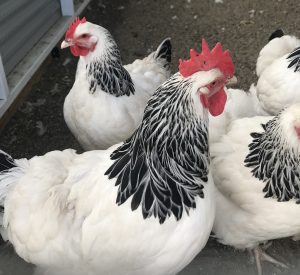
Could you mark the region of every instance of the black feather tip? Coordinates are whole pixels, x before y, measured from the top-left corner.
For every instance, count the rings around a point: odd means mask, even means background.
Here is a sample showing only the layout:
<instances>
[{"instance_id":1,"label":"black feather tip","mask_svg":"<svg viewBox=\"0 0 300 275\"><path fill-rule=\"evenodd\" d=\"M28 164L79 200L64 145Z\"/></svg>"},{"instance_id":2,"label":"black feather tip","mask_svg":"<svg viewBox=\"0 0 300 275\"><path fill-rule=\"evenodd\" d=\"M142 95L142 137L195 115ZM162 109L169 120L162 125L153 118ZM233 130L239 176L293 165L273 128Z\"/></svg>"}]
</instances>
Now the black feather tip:
<instances>
[{"instance_id":1,"label":"black feather tip","mask_svg":"<svg viewBox=\"0 0 300 275\"><path fill-rule=\"evenodd\" d=\"M284 33L282 29L277 29L277 30L273 32L270 36L268 40L269 41L273 40L275 38L279 38L285 35L284 34Z\"/></svg>"}]
</instances>

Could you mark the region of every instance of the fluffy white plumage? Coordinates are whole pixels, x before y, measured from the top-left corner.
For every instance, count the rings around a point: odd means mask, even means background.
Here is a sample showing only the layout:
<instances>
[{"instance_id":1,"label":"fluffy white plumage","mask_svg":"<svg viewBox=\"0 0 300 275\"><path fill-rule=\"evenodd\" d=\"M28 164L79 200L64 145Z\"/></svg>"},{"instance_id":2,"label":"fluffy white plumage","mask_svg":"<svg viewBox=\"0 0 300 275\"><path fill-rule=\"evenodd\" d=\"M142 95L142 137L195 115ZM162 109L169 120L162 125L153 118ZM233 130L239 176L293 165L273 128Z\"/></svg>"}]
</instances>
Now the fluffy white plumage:
<instances>
[{"instance_id":1,"label":"fluffy white plumage","mask_svg":"<svg viewBox=\"0 0 300 275\"><path fill-rule=\"evenodd\" d=\"M256 72L258 77L260 77L264 70L270 66L276 59L279 59L288 54L300 45L300 41L297 37L290 35L284 35L282 32L282 36L276 37L271 38L271 39L261 50L258 57L256 65Z\"/></svg>"},{"instance_id":2,"label":"fluffy white plumage","mask_svg":"<svg viewBox=\"0 0 300 275\"><path fill-rule=\"evenodd\" d=\"M294 36L288 35L284 35L280 37L276 37L268 42L262 49L259 54L256 66L256 70L258 78L257 85L256 84L257 95L263 109L271 115L275 115L279 113L280 110L296 102L300 102L300 95L299 91L300 83L300 72L294 70L295 66L288 68L291 61L288 57L295 49L300 46L300 40Z\"/></svg>"},{"instance_id":3,"label":"fluffy white plumage","mask_svg":"<svg viewBox=\"0 0 300 275\"><path fill-rule=\"evenodd\" d=\"M64 107L64 116L68 127L85 150L101 149L105 149L114 144L124 141L129 138L142 120L144 109L149 98L154 92L158 86L164 82L170 75L169 68L171 57L171 45L169 39L164 40L157 50L142 60L135 60L132 64L122 67L119 51L115 42L107 30L97 25L87 22L78 25L74 33L74 40L90 35L97 43L95 49L84 56L80 56L76 74L76 78L73 86L65 100ZM63 43L70 45L75 42L64 42Z\"/></svg>"},{"instance_id":4,"label":"fluffy white plumage","mask_svg":"<svg viewBox=\"0 0 300 275\"><path fill-rule=\"evenodd\" d=\"M212 183L210 182L205 190L206 199L197 198L197 208L187 216L186 212L178 223L173 216L162 225L154 218L144 220L140 211L131 212L129 199L124 205L118 206L115 202L118 188L103 175L112 162L109 157L115 147L105 151L93 151L78 155L73 150L55 151L40 157L34 157L26 163L26 167L19 166L18 171L11 172L9 180L14 180L17 185L9 195L5 203L5 223L8 233L8 237L20 257L39 266L51 267L51 274L158 274L175 274L191 261L191 260L205 244L211 229L213 216Z\"/></svg>"},{"instance_id":5,"label":"fluffy white plumage","mask_svg":"<svg viewBox=\"0 0 300 275\"><path fill-rule=\"evenodd\" d=\"M36 156L29 160L15 161L16 166L0 174L0 186L11 185L11 188L2 188L0 197L5 198L4 209L3 234L7 237L22 258L38 266L43 274L60 275L95 274L160 275L175 274L185 267L205 245L209 236L214 220L214 187L210 171L207 133L208 111L203 108L199 95L200 88L222 76L219 70L215 69L207 72L198 72L185 79L178 73L160 87L150 99L145 111L143 122L131 139L116 150L117 144L108 149L77 154L74 150L52 151L43 156ZM7 163L7 155L0 154L3 164ZM128 177L127 168L132 172ZM169 149L160 150L161 147Z\"/></svg>"},{"instance_id":6,"label":"fluffy white plumage","mask_svg":"<svg viewBox=\"0 0 300 275\"><path fill-rule=\"evenodd\" d=\"M209 138L210 144L218 142L222 136L226 133L231 122L237 119L247 117L252 117L258 115L268 115L262 108L256 94L256 90L254 85L252 84L248 92L244 91L240 89L234 89L230 88L225 90L227 95L227 102L225 106L224 112L219 116L210 116L209 131L210 135Z\"/></svg>"},{"instance_id":7,"label":"fluffy white plumage","mask_svg":"<svg viewBox=\"0 0 300 275\"><path fill-rule=\"evenodd\" d=\"M237 89L226 89L228 102L222 115L210 118L210 143L212 144L219 141L221 137L228 129L229 124L236 119L247 117L274 115L278 114L280 110L296 102L300 102L300 93L298 93L298 87L300 87L300 72L295 72L293 67L288 69L291 60L287 58L295 48L300 46L300 40L294 36L288 35L283 35L282 30L277 30L271 35L270 40L261 50L257 59L256 70L258 78L256 85L252 84L248 92Z\"/></svg>"},{"instance_id":8,"label":"fluffy white plumage","mask_svg":"<svg viewBox=\"0 0 300 275\"><path fill-rule=\"evenodd\" d=\"M274 239L292 236L300 234L300 206L296 203L298 194L296 185L300 183L298 171L300 166L300 140L296 130L300 125L300 104L289 107L274 120L274 117L257 117L240 119L233 122L227 134L222 137L221 141L211 147L213 174L216 187L216 218L214 224L213 231L220 242L241 249L257 247L260 243ZM263 133L268 132L268 138L262 139L253 146L254 137L250 137L250 133ZM260 157L264 159L259 165L246 167L246 156L249 163L259 162ZM252 170L256 168L261 178L263 174L263 180L254 176ZM260 124L265 124L272 120L276 121L271 123L265 128ZM252 148L252 154L247 157L250 148ZM258 146L268 139L261 148Z\"/></svg>"}]
</instances>

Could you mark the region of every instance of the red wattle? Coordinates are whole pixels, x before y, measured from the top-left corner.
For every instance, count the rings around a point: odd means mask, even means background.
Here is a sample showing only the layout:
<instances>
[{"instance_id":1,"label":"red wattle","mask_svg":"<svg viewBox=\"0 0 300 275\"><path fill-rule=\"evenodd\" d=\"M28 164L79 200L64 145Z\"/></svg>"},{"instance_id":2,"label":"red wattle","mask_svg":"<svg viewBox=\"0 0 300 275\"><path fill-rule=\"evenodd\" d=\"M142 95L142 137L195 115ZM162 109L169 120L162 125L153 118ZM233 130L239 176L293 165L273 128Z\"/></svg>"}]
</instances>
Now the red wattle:
<instances>
[{"instance_id":1,"label":"red wattle","mask_svg":"<svg viewBox=\"0 0 300 275\"><path fill-rule=\"evenodd\" d=\"M76 46L75 44L74 46L72 46L70 47L71 53L75 56L84 56L88 55L89 51L89 49Z\"/></svg>"},{"instance_id":2,"label":"red wattle","mask_svg":"<svg viewBox=\"0 0 300 275\"><path fill-rule=\"evenodd\" d=\"M213 95L209 97L206 95L201 94L200 97L201 102L206 109L207 107L209 111L212 116L217 116L223 113L225 106L227 98L227 95L223 87L222 89Z\"/></svg>"},{"instance_id":3,"label":"red wattle","mask_svg":"<svg viewBox=\"0 0 300 275\"><path fill-rule=\"evenodd\" d=\"M70 50L73 55L75 56L79 56L79 54L78 47L76 46L70 46Z\"/></svg>"},{"instance_id":4,"label":"red wattle","mask_svg":"<svg viewBox=\"0 0 300 275\"><path fill-rule=\"evenodd\" d=\"M299 140L300 138L300 127L298 127L294 126L294 128L298 137Z\"/></svg>"},{"instance_id":5,"label":"red wattle","mask_svg":"<svg viewBox=\"0 0 300 275\"><path fill-rule=\"evenodd\" d=\"M227 99L227 95L223 87L222 89L213 95L209 97L209 110L211 115L213 116L217 116L223 113Z\"/></svg>"}]
</instances>

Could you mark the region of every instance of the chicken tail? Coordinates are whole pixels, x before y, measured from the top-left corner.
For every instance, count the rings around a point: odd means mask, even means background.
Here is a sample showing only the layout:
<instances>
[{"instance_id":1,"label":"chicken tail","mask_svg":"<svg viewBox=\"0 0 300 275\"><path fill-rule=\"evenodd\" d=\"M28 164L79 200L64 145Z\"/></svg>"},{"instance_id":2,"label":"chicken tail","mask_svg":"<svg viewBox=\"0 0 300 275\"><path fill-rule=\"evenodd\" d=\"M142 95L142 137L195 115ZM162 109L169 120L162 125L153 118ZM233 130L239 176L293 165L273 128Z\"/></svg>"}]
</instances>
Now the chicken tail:
<instances>
[{"instance_id":1,"label":"chicken tail","mask_svg":"<svg viewBox=\"0 0 300 275\"><path fill-rule=\"evenodd\" d=\"M16 167L16 164L14 163L14 159L9 155L3 151L1 149L0 152L0 173L4 173L3 172L8 170L14 167Z\"/></svg>"},{"instance_id":2,"label":"chicken tail","mask_svg":"<svg viewBox=\"0 0 300 275\"><path fill-rule=\"evenodd\" d=\"M269 38L268 41L270 41L275 38L279 38L285 35L284 34L284 33L282 29L278 29L272 33Z\"/></svg>"},{"instance_id":3,"label":"chicken tail","mask_svg":"<svg viewBox=\"0 0 300 275\"><path fill-rule=\"evenodd\" d=\"M163 61L163 65L168 71L170 68L171 61L172 47L171 40L170 38L166 38L158 47L154 54L154 58L159 60L162 61Z\"/></svg>"},{"instance_id":4,"label":"chicken tail","mask_svg":"<svg viewBox=\"0 0 300 275\"><path fill-rule=\"evenodd\" d=\"M18 180L24 173L24 168L28 162L29 161L23 159L19 160L15 160L9 155L3 151L0 150L0 227L4 225L3 219L4 209L4 203L8 193L15 185L18 181ZM0 231L2 234L1 230Z\"/></svg>"}]
</instances>

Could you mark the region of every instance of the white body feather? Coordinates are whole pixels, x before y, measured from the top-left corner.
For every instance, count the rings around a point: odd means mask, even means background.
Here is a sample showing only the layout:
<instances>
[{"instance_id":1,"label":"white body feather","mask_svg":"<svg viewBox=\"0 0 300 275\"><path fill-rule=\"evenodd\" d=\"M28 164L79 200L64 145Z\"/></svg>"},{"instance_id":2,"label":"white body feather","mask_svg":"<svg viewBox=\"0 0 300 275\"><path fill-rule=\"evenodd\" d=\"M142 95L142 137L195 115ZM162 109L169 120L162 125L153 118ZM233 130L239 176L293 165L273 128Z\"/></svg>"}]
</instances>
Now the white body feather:
<instances>
[{"instance_id":1,"label":"white body feather","mask_svg":"<svg viewBox=\"0 0 300 275\"><path fill-rule=\"evenodd\" d=\"M43 274L60 275L64 274L75 275L83 274L94 275L104 274L147 275L161 275L176 274L188 264L201 250L208 240L215 216L214 186L209 165L209 149L207 137L208 110L204 108L200 96L202 88L209 86L219 78L230 79L233 73L224 74L221 70L215 68L208 71L198 71L187 77L177 73L160 86L148 102L143 121L132 137L119 148L115 145L104 151L92 151L79 155L73 150L55 151L26 161L26 166L18 167L0 174L0 185L6 186L8 181L11 186L4 195L4 229L8 239L22 258L39 266ZM0 155L3 165L9 166L7 156ZM16 168L22 173L14 173Z\"/></svg>"},{"instance_id":2,"label":"white body feather","mask_svg":"<svg viewBox=\"0 0 300 275\"><path fill-rule=\"evenodd\" d=\"M272 64L276 59L280 58L294 50L294 49L300 45L300 40L294 36L286 35L283 36L278 38L275 38L268 42L261 50L258 57L256 65L256 72L258 77L260 77L264 70Z\"/></svg>"},{"instance_id":3,"label":"white body feather","mask_svg":"<svg viewBox=\"0 0 300 275\"><path fill-rule=\"evenodd\" d=\"M209 136L210 144L212 144L219 141L222 136L227 132L228 127L233 120L240 118L248 117L252 117L258 115L268 115L261 107L256 94L256 87L252 84L248 93L244 91L239 89L226 89L227 97L227 102L225 106L224 112L219 116L215 117L210 115L209 132Z\"/></svg>"},{"instance_id":4,"label":"white body feather","mask_svg":"<svg viewBox=\"0 0 300 275\"><path fill-rule=\"evenodd\" d=\"M300 233L300 209L299 204L296 204L294 199L284 202L278 202L276 198L264 198L263 190L265 183L254 177L251 172L252 169L244 166L244 160L249 151L248 145L253 141L249 133L256 132L261 133L263 130L260 124L268 121L273 117L256 117L240 119L233 122L227 134L223 136L220 142L211 147L211 154L213 158L213 175L216 188L216 218L214 224L213 231L218 239L224 244L230 245L240 249L256 247L260 243L268 240L292 236ZM287 136L291 135L287 132Z\"/></svg>"},{"instance_id":5,"label":"white body feather","mask_svg":"<svg viewBox=\"0 0 300 275\"><path fill-rule=\"evenodd\" d=\"M257 90L257 95L263 109L271 115L275 115L279 113L280 110L296 102L300 102L300 95L299 91L300 83L300 72L294 72L294 68L287 68L290 62L287 57L295 48L300 46L300 40L293 36L285 35L285 36L271 40L260 52L257 62L256 68L258 79L256 88Z\"/></svg>"},{"instance_id":6,"label":"white body feather","mask_svg":"<svg viewBox=\"0 0 300 275\"><path fill-rule=\"evenodd\" d=\"M136 60L131 64L124 66L130 75L134 85L135 93L129 96L126 95L117 97L103 91L98 87L94 94L89 91L89 83L87 79L87 71L84 65L90 60L85 57L80 57L77 68L75 82L65 100L64 107L64 118L70 130L85 150L105 149L110 146L128 139L139 125L142 120L144 109L149 98L155 91L157 87L169 78L170 74L169 70L164 67L167 62L156 57L152 52L150 55L141 60Z\"/></svg>"},{"instance_id":7,"label":"white body feather","mask_svg":"<svg viewBox=\"0 0 300 275\"><path fill-rule=\"evenodd\" d=\"M213 183L210 175L204 190L205 199L196 198L197 209L191 209L189 216L185 213L180 221L176 221L173 216L161 225L156 218L143 219L140 207L132 213L130 206L130 199L120 206L116 205L117 188L114 184L115 179L110 180L103 174L112 163L109 156L115 147L105 151L93 151L78 155L73 150L53 151L43 156L31 158L21 167L17 169L23 173L10 173L1 181L8 181L14 185L5 202L5 210L4 225L9 240L22 258L41 267L44 274L58 275L67 274L132 274L141 275L154 274L158 275L175 274L191 261L198 252L205 246L212 226L214 216Z\"/></svg>"},{"instance_id":8,"label":"white body feather","mask_svg":"<svg viewBox=\"0 0 300 275\"><path fill-rule=\"evenodd\" d=\"M238 89L226 89L228 103L227 103L223 114L217 117L211 117L210 122L210 143L216 143L226 132L231 122L236 119L247 117L274 115L278 114L280 110L296 102L300 102L300 93L298 93L298 87L300 87L300 72L294 72L293 68L288 69L289 62L286 58L296 47L300 46L300 40L293 36L286 35L279 38L274 38L265 45L260 52L257 60L256 69L258 80L256 86L252 84L248 93Z\"/></svg>"}]
</instances>

